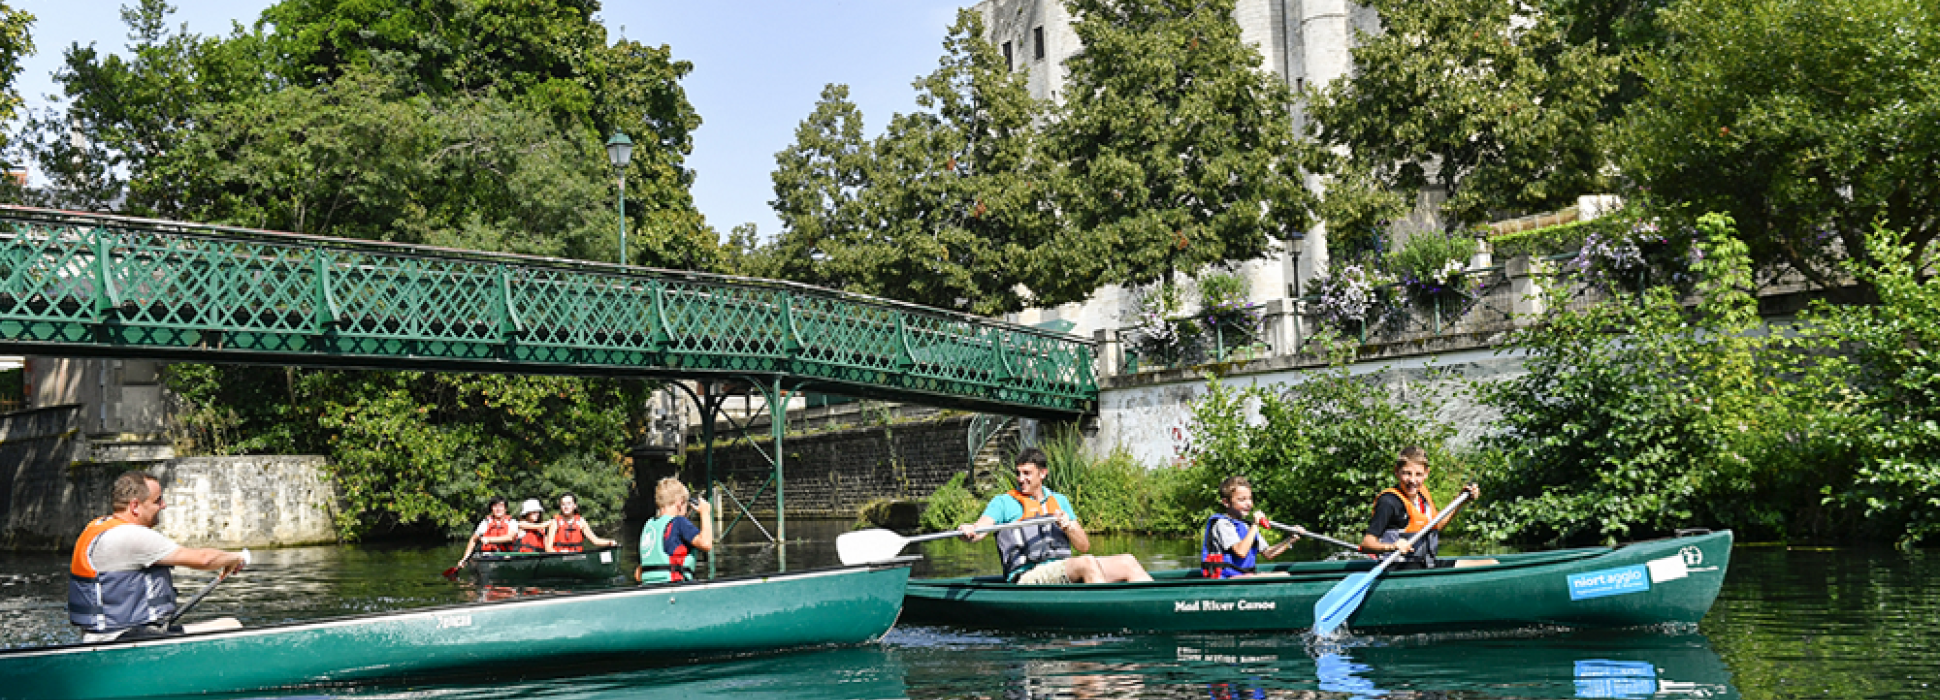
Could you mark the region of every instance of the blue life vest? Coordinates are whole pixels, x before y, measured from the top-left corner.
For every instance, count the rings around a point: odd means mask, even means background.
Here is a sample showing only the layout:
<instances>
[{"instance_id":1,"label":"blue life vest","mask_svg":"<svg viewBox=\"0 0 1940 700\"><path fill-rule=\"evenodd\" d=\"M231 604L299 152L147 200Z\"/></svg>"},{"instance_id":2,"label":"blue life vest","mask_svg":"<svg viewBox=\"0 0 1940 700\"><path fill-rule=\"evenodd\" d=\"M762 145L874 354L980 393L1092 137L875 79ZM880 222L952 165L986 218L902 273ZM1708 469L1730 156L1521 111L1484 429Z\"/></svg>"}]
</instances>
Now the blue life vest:
<instances>
[{"instance_id":1,"label":"blue life vest","mask_svg":"<svg viewBox=\"0 0 1940 700\"><path fill-rule=\"evenodd\" d=\"M1068 537L1055 522L999 531L994 536L999 550L1000 560L1008 580L1015 581L1020 574L1041 563L1069 558L1073 555ZM1048 489L1042 489L1043 500L1034 499L1014 489L1007 494L1023 507L1019 520L1062 513L1056 494Z\"/></svg>"},{"instance_id":2,"label":"blue life vest","mask_svg":"<svg viewBox=\"0 0 1940 700\"><path fill-rule=\"evenodd\" d=\"M97 519L89 524L78 539L71 561L67 608L71 623L96 634L162 622L176 610L176 596L170 566L156 565L139 570L98 572L91 563L91 550L99 537L115 527L133 524L110 515Z\"/></svg>"},{"instance_id":3,"label":"blue life vest","mask_svg":"<svg viewBox=\"0 0 1940 700\"><path fill-rule=\"evenodd\" d=\"M1258 543L1243 557L1238 557L1229 550L1218 548L1213 536L1215 526L1222 519L1233 523L1239 538L1243 540L1249 532L1249 524L1219 512L1208 518L1202 537L1201 555L1202 575L1206 578L1230 578L1255 572L1259 548Z\"/></svg>"}]
</instances>

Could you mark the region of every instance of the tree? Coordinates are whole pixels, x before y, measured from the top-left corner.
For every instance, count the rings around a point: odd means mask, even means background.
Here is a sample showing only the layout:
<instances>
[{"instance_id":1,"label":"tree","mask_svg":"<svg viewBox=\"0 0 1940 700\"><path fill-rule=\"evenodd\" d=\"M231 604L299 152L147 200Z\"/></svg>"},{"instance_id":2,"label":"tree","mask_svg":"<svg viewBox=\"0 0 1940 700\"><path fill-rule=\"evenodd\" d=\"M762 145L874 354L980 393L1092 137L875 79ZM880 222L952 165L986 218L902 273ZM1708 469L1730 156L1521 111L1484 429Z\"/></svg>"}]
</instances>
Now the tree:
<instances>
[{"instance_id":1,"label":"tree","mask_svg":"<svg viewBox=\"0 0 1940 700\"><path fill-rule=\"evenodd\" d=\"M773 272L777 277L825 286L848 289L850 280L828 263L846 238L863 227L859 192L867 186L869 152L860 111L848 98L848 86L832 84L825 86L812 113L797 126L795 144L776 154L777 168L772 175L776 199L769 201L784 226L774 245Z\"/></svg>"},{"instance_id":2,"label":"tree","mask_svg":"<svg viewBox=\"0 0 1940 700\"><path fill-rule=\"evenodd\" d=\"M13 8L0 1L0 124L12 122L23 102L13 84L21 69L20 59L35 52L29 29L35 20L34 14ZM0 153L4 153L10 143L5 132L0 132ZM15 164L6 161L0 165L10 168ZM0 159L8 158L0 154Z\"/></svg>"},{"instance_id":3,"label":"tree","mask_svg":"<svg viewBox=\"0 0 1940 700\"><path fill-rule=\"evenodd\" d=\"M1363 35L1353 53L1356 73L1314 94L1311 112L1320 140L1339 152L1322 170L1334 177L1340 201L1328 207L1330 229L1364 231L1425 188L1439 188L1446 194L1444 228L1450 231L1489 220L1494 215L1556 208L1606 186L1599 174L1604 162L1595 137L1603 97L1613 89L1618 59L1598 54L1594 42L1569 43L1553 17L1494 0L1374 0L1384 26L1379 35Z\"/></svg>"},{"instance_id":4,"label":"tree","mask_svg":"<svg viewBox=\"0 0 1940 700\"><path fill-rule=\"evenodd\" d=\"M777 156L774 206L785 225L772 254L779 276L927 305L985 314L1013 312L1026 306L1017 286L1026 281L1030 251L1053 225L1036 126L1043 107L1029 97L1024 75L1011 72L996 48L985 39L981 12L961 10L945 41L945 54L937 71L915 82L920 111L894 117L883 135L871 142L862 139L862 116L848 100L846 86L828 86L810 117L797 129L797 143Z\"/></svg>"},{"instance_id":5,"label":"tree","mask_svg":"<svg viewBox=\"0 0 1940 700\"><path fill-rule=\"evenodd\" d=\"M867 234L854 237L829 264L844 269L855 287L871 293L927 305L989 315L1020 311L1027 303L1018 286L1027 281L1029 253L1053 227L1035 121L1044 107L1029 97L1024 74L1010 71L996 47L984 39L982 13L962 9L945 42L946 52L937 71L916 82L918 104L927 111L895 116L884 135L873 143L868 184L861 201Z\"/></svg>"},{"instance_id":6,"label":"tree","mask_svg":"<svg viewBox=\"0 0 1940 700\"><path fill-rule=\"evenodd\" d=\"M1929 248L1940 227L1940 180L1932 176L1933 163L1940 160L1940 41L1940 4L1929 0L1868 0L1831 4L1795 0L1688 0L1658 15L1671 40L1661 50L1639 57L1638 70L1649 89L1615 128L1614 150L1625 174L1653 196L1691 212L1718 211L1730 213L1758 263L1768 272L1794 269L1822 284L1835 284L1839 258L1867 256L1864 237L1876 223L1901 232L1912 249L1909 259L1930 266Z\"/></svg>"},{"instance_id":7,"label":"tree","mask_svg":"<svg viewBox=\"0 0 1940 700\"><path fill-rule=\"evenodd\" d=\"M1296 238L1308 225L1312 199L1300 180L1305 148L1292 131L1290 94L1283 81L1261 70L1258 50L1241 42L1232 0L1181 3L1164 0L1071 0L1068 4L1086 50L1068 60L1067 101L1047 126L1047 158L1054 166L1055 206L1063 218L1053 238L1031 252L1031 288L1039 305L1080 301L1105 284L1137 285L1169 280L1174 273L1194 273L1208 264L1255 259L1267 252L1272 241Z\"/></svg>"}]
</instances>

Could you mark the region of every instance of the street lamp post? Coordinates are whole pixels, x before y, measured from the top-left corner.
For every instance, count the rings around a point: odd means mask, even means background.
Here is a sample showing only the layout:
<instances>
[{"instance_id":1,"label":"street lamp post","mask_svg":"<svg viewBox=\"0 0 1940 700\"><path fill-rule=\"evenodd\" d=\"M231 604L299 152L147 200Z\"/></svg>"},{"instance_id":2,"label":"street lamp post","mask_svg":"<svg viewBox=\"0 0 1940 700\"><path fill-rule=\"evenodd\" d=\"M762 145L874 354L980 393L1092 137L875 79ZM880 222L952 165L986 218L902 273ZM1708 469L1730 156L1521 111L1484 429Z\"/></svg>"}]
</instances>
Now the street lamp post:
<instances>
[{"instance_id":1,"label":"street lamp post","mask_svg":"<svg viewBox=\"0 0 1940 700\"><path fill-rule=\"evenodd\" d=\"M615 132L605 145L611 163L618 173L619 178L620 248L619 262L624 267L627 263L626 225L625 208L625 169L629 162L633 145L631 139L622 132Z\"/></svg>"}]
</instances>

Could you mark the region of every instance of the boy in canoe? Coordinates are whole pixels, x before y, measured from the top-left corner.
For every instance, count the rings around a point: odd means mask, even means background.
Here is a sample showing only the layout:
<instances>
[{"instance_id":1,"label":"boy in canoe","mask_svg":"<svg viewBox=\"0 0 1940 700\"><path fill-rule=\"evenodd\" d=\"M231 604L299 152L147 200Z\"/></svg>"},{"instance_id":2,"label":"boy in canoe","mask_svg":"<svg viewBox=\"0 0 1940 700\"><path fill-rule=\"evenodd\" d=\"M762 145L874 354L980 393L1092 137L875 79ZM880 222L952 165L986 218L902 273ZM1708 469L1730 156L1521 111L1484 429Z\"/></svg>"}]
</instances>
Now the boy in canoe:
<instances>
[{"instance_id":1,"label":"boy in canoe","mask_svg":"<svg viewBox=\"0 0 1940 700\"><path fill-rule=\"evenodd\" d=\"M1101 558L1088 555L1072 556L1073 550L1082 553L1090 549L1089 540L1067 499L1043 486L1048 473L1048 459L1041 450L1031 448L1023 451L1017 459L1018 488L993 498L977 522L959 526L963 538L974 543L986 537L979 529L1040 516L1056 516L1055 523L1003 530L995 534L1007 581L1025 584L1051 584L1150 581L1151 577L1133 555L1124 554Z\"/></svg>"},{"instance_id":2,"label":"boy in canoe","mask_svg":"<svg viewBox=\"0 0 1940 700\"><path fill-rule=\"evenodd\" d=\"M1396 551L1406 552L1392 568L1396 570L1436 568L1440 525L1423 537L1418 547L1411 547L1404 541L1433 521L1438 512L1425 484L1429 468L1425 452L1419 446L1407 446L1398 453L1395 471L1398 486L1384 490L1377 498L1372 518L1364 534L1360 549L1365 553L1383 555ZM1471 495L1459 508L1480 499L1479 487L1472 483L1462 489Z\"/></svg>"},{"instance_id":3,"label":"boy in canoe","mask_svg":"<svg viewBox=\"0 0 1940 700\"><path fill-rule=\"evenodd\" d=\"M669 477L658 481L655 491L655 499L658 510L656 516L645 523L640 536L640 564L633 577L642 584L693 579L693 571L689 562L694 551L712 551L713 519L710 515L711 506L704 500L692 500L691 506L698 511L701 523L698 527L685 517L690 507L690 492L677 478Z\"/></svg>"},{"instance_id":4,"label":"boy in canoe","mask_svg":"<svg viewBox=\"0 0 1940 700\"><path fill-rule=\"evenodd\" d=\"M1224 480L1219 489L1221 505L1226 509L1209 517L1202 536L1201 551L1202 574L1207 578L1230 578L1253 575L1260 554L1269 560L1284 552L1299 537L1291 535L1280 543L1261 550L1268 521L1264 512L1254 512L1250 524L1247 515L1255 507L1249 480L1236 474Z\"/></svg>"}]
</instances>

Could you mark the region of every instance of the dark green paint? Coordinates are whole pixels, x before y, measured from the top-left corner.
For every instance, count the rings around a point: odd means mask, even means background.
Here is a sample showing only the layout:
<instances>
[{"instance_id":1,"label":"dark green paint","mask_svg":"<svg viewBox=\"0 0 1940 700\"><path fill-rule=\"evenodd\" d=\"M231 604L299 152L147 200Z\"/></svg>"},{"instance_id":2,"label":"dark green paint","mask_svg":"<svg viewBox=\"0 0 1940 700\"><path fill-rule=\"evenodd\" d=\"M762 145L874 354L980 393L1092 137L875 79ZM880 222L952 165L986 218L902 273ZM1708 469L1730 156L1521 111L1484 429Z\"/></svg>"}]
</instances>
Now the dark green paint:
<instances>
[{"instance_id":1,"label":"dark green paint","mask_svg":"<svg viewBox=\"0 0 1940 700\"><path fill-rule=\"evenodd\" d=\"M1495 556L1499 564L1469 568L1389 572L1376 582L1345 626L1354 631L1457 631L1538 626L1630 627L1672 622L1695 623L1705 615L1720 590L1730 556L1730 531L1697 536L1642 542L1615 549L1592 548ZM1157 572L1154 582L1073 586L1018 586L990 577L911 581L905 604L905 623L1012 629L1200 631L1296 631L1312 627L1314 602L1349 573L1371 570L1374 561L1312 562L1265 566L1260 570L1290 574L1214 581L1201 578L1196 570ZM1572 601L1565 582L1568 576L1679 556L1697 560L1686 577L1653 584L1649 591Z\"/></svg>"}]
</instances>

